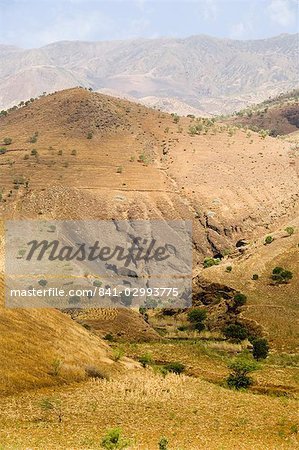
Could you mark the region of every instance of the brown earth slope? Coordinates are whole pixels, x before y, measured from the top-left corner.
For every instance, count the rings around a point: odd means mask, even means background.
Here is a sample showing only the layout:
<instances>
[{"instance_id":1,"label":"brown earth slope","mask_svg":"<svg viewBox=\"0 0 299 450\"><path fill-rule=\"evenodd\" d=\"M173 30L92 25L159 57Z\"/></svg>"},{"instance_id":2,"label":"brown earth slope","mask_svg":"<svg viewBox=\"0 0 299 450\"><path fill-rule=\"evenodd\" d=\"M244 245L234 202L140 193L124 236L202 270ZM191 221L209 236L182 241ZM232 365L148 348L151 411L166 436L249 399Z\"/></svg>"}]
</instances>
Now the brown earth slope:
<instances>
[{"instance_id":1,"label":"brown earth slope","mask_svg":"<svg viewBox=\"0 0 299 450\"><path fill-rule=\"evenodd\" d=\"M203 122L203 130L200 135L190 135L190 130L197 122L190 118L180 118L149 109L143 106L79 89L71 89L47 96L0 119L0 140L11 136L12 144L4 146L0 159L0 173L2 198L0 210L4 217L58 218L136 218L181 218L193 220L194 238L199 260L205 255L224 251L234 245L238 238L262 234L270 226L281 223L296 214L299 191L295 156L291 152L290 144L270 137L263 138L254 132L250 138L246 132L225 125Z\"/></svg>"},{"instance_id":2,"label":"brown earth slope","mask_svg":"<svg viewBox=\"0 0 299 450\"><path fill-rule=\"evenodd\" d=\"M181 118L152 110L140 105L79 89L71 89L44 97L30 105L14 111L0 118L0 138L3 143L0 158L1 215L6 218L71 219L146 219L150 218L171 219L191 219L193 223L194 247L194 264L200 263L206 255L226 254L233 249L239 238L254 239L267 233L269 229L276 229L298 216L298 156L289 142L269 137L265 137L229 126L215 123L209 120L197 121L191 118ZM99 330L116 333L123 332L121 322L113 322ZM143 330L145 326L141 318L136 326L136 317L131 317L131 328ZM191 129L200 124L200 134L193 134ZM5 137L10 137L13 143L5 145Z\"/></svg>"},{"instance_id":3,"label":"brown earth slope","mask_svg":"<svg viewBox=\"0 0 299 450\"><path fill-rule=\"evenodd\" d=\"M286 135L298 131L299 127L299 93L298 89L293 91L279 96L239 112L233 117L228 119L228 123L239 125L249 128L256 131L263 130L267 130L271 136Z\"/></svg>"}]
</instances>

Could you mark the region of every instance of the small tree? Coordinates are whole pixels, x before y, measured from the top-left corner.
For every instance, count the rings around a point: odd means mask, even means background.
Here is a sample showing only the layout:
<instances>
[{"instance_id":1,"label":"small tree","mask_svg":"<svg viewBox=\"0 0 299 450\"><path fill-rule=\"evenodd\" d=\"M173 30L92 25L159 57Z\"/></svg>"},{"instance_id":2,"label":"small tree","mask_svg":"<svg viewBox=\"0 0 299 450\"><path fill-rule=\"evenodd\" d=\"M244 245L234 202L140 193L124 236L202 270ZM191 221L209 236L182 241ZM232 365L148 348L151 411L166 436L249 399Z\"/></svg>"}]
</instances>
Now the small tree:
<instances>
[{"instance_id":1,"label":"small tree","mask_svg":"<svg viewBox=\"0 0 299 450\"><path fill-rule=\"evenodd\" d=\"M247 301L247 296L241 293L237 293L234 297L233 302L233 309L235 310L245 305Z\"/></svg>"},{"instance_id":2,"label":"small tree","mask_svg":"<svg viewBox=\"0 0 299 450\"><path fill-rule=\"evenodd\" d=\"M244 356L235 359L228 364L228 368L232 370L226 381L227 381L227 385L231 388L237 389L237 390L241 389L245 389L249 387L254 381L247 375L258 369L258 364L252 359L244 358Z\"/></svg>"},{"instance_id":3,"label":"small tree","mask_svg":"<svg viewBox=\"0 0 299 450\"><path fill-rule=\"evenodd\" d=\"M252 341L253 349L253 355L254 359L258 360L262 359L266 359L268 355L269 351L269 346L268 341L264 338L257 338Z\"/></svg>"},{"instance_id":4,"label":"small tree","mask_svg":"<svg viewBox=\"0 0 299 450\"><path fill-rule=\"evenodd\" d=\"M205 327L204 323L203 323L207 316L207 312L205 309L199 308L195 308L191 310L188 313L187 318L188 316L188 321L193 324L194 328L198 331L202 331Z\"/></svg>"},{"instance_id":5,"label":"small tree","mask_svg":"<svg viewBox=\"0 0 299 450\"><path fill-rule=\"evenodd\" d=\"M248 333L246 329L243 325L236 323L234 324L229 324L223 331L226 338L231 340L235 342L240 342L248 337Z\"/></svg>"}]
</instances>

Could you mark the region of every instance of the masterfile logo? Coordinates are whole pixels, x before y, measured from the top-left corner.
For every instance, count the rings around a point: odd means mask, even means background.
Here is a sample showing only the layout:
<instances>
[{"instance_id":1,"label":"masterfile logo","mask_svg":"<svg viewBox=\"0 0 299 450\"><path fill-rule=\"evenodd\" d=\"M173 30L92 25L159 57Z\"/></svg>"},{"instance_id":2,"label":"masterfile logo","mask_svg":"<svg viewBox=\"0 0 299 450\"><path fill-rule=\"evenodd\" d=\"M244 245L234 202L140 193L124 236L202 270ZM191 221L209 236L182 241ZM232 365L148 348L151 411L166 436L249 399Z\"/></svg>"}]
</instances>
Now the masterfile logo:
<instances>
[{"instance_id":1,"label":"masterfile logo","mask_svg":"<svg viewBox=\"0 0 299 450\"><path fill-rule=\"evenodd\" d=\"M6 253L5 265L6 271L6 306L11 307L53 307L63 309L69 308L112 307L136 307L145 306L149 303L159 307L188 307L191 303L192 247L192 230L191 221L10 221L6 225Z\"/></svg>"}]
</instances>

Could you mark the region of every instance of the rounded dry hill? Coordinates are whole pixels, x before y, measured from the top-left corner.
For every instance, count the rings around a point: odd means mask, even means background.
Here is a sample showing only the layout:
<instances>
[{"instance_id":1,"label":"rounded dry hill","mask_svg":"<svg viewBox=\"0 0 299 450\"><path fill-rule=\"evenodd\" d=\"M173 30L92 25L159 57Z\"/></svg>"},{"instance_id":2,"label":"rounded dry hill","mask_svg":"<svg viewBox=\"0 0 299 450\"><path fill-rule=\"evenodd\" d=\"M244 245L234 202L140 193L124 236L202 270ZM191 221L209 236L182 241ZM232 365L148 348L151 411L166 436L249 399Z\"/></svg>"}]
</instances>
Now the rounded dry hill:
<instances>
[{"instance_id":1,"label":"rounded dry hill","mask_svg":"<svg viewBox=\"0 0 299 450\"><path fill-rule=\"evenodd\" d=\"M262 138L258 135L215 123L208 119L198 120L174 116L147 108L137 104L77 88L51 94L0 118L0 140L10 136L12 143L4 146L0 156L1 195L0 210L4 217L54 219L64 218L125 219L191 219L193 224L195 247L195 263L206 255L226 252L239 238L263 234L268 227L293 217L299 199L298 175L289 143L272 138ZM192 134L192 129L199 124L201 129L200 135Z\"/></svg>"}]
</instances>

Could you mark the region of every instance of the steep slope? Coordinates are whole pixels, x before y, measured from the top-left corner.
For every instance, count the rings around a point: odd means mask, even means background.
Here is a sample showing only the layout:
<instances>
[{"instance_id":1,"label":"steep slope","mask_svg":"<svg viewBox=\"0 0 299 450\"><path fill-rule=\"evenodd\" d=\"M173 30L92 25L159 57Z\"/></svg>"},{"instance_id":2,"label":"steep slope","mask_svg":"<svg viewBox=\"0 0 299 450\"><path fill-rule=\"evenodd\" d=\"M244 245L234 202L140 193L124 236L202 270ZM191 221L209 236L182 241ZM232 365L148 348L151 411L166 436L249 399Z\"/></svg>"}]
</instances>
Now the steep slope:
<instances>
[{"instance_id":1,"label":"steep slope","mask_svg":"<svg viewBox=\"0 0 299 450\"><path fill-rule=\"evenodd\" d=\"M264 138L254 133L250 136L246 132L205 119L201 121L169 115L127 101L89 92L83 89L71 89L44 97L30 105L11 112L5 117L0 118L0 138L10 137L13 143L1 146L0 165L2 201L0 207L4 217L109 219L114 218L162 218L166 219L183 218L193 220L195 248L195 263L205 255L226 252L239 238L262 234L271 226L277 225L296 215L298 200L298 187L297 156L293 154L289 143L268 137ZM200 128L199 134L192 133L195 126Z\"/></svg>"},{"instance_id":2,"label":"steep slope","mask_svg":"<svg viewBox=\"0 0 299 450\"><path fill-rule=\"evenodd\" d=\"M10 107L22 100L40 95L44 91L51 92L77 85L90 86L96 90L109 89L124 95L129 95L139 100L149 98L149 104L153 106L153 98L169 99L174 108L178 107L183 111L182 102L187 106L183 108L191 113L194 109L215 114L228 113L286 90L298 87L298 36L285 34L268 39L252 41L238 41L216 38L200 35L183 39L169 38L103 42L57 42L38 49L26 50L3 46L0 55L1 60L0 69L0 109ZM166 100L156 103L162 107Z\"/></svg>"}]
</instances>

